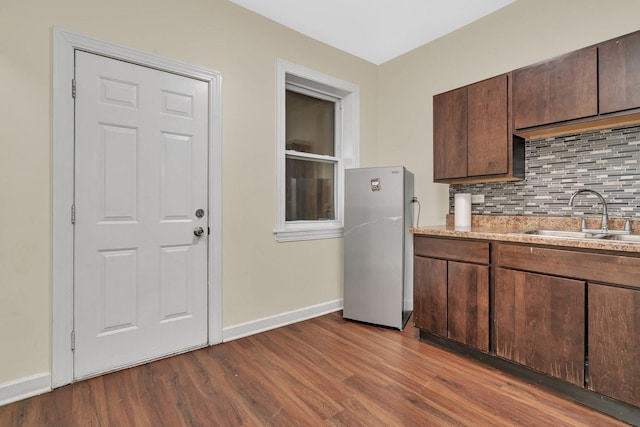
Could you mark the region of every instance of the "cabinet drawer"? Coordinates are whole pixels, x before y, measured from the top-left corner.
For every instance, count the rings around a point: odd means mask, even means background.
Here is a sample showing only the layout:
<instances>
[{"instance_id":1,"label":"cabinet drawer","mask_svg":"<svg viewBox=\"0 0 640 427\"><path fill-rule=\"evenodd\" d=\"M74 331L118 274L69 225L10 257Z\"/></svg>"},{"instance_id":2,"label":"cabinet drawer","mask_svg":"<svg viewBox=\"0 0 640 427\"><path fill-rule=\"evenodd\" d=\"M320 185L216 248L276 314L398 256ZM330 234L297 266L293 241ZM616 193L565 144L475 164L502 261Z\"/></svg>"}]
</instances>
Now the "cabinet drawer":
<instances>
[{"instance_id":1,"label":"cabinet drawer","mask_svg":"<svg viewBox=\"0 0 640 427\"><path fill-rule=\"evenodd\" d=\"M585 280L622 285L640 288L640 258L603 254L589 253L536 247L505 244L499 244L497 254L497 265L501 267L557 275Z\"/></svg>"},{"instance_id":2,"label":"cabinet drawer","mask_svg":"<svg viewBox=\"0 0 640 427\"><path fill-rule=\"evenodd\" d=\"M462 261L481 264L489 264L489 242L481 242L442 238L414 236L414 254L418 256L423 256L458 261Z\"/></svg>"}]
</instances>

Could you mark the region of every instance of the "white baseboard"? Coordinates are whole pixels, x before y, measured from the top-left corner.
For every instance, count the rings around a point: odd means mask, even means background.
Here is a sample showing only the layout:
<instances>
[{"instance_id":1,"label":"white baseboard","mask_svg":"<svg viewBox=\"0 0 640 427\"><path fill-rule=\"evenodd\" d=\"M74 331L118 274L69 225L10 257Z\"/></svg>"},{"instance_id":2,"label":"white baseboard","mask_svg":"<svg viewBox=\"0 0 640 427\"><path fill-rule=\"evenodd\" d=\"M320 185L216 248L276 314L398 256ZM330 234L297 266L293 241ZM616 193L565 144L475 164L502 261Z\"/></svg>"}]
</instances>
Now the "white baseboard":
<instances>
[{"instance_id":1,"label":"white baseboard","mask_svg":"<svg viewBox=\"0 0 640 427\"><path fill-rule=\"evenodd\" d=\"M343 309L343 299L332 301L264 318L224 328L223 329L223 342L230 341L262 332L323 315Z\"/></svg>"},{"instance_id":2,"label":"white baseboard","mask_svg":"<svg viewBox=\"0 0 640 427\"><path fill-rule=\"evenodd\" d=\"M51 391L51 372L44 372L12 381L3 383L0 384L0 406L40 394Z\"/></svg>"}]
</instances>

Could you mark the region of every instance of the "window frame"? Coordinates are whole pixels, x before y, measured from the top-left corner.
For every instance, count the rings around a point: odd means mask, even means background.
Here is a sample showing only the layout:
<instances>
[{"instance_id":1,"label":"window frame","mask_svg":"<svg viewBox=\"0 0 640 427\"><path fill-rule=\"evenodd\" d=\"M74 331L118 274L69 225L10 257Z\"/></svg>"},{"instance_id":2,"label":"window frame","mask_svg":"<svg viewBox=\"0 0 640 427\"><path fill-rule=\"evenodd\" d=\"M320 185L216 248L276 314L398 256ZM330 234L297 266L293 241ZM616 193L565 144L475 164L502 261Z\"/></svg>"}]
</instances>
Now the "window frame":
<instances>
[{"instance_id":1,"label":"window frame","mask_svg":"<svg viewBox=\"0 0 640 427\"><path fill-rule=\"evenodd\" d=\"M307 68L283 60L277 59L276 103L276 225L274 232L277 242L283 242L343 237L344 223L343 195L344 191L344 169L359 167L359 86ZM335 213L335 220L295 221L286 221L286 160L288 156L320 161L326 158L336 162L334 183ZM321 98L326 97L336 100L336 144L334 156L320 156L286 149L286 89Z\"/></svg>"}]
</instances>

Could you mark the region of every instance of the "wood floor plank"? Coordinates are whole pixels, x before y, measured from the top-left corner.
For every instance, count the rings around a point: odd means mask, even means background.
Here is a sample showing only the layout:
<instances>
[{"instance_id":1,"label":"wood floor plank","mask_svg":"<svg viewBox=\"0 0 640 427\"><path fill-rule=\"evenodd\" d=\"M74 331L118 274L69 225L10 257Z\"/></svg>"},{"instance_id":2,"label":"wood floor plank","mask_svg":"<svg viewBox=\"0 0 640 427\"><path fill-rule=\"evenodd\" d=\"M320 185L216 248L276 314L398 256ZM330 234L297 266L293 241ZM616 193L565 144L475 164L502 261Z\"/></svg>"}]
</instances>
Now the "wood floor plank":
<instances>
[{"instance_id":1,"label":"wood floor plank","mask_svg":"<svg viewBox=\"0 0 640 427\"><path fill-rule=\"evenodd\" d=\"M0 427L62 426L317 426L621 426L626 424L499 371L419 340L418 330L410 325L402 331L344 320L338 312L259 334L90 379L57 389L52 392L0 407Z\"/></svg>"},{"instance_id":2,"label":"wood floor plank","mask_svg":"<svg viewBox=\"0 0 640 427\"><path fill-rule=\"evenodd\" d=\"M262 337L255 337L264 347L268 356L256 360L259 365L268 373L271 380L281 382L284 388L290 388L308 406L317 414L324 419L329 418L343 409L338 402L344 397L343 389L331 386L325 387L328 383L326 377L318 375L310 369L313 365L309 366L305 364L291 364L289 357L281 357L283 347L277 345L282 340L274 340L264 333ZM298 361L303 362L303 360L297 359Z\"/></svg>"}]
</instances>

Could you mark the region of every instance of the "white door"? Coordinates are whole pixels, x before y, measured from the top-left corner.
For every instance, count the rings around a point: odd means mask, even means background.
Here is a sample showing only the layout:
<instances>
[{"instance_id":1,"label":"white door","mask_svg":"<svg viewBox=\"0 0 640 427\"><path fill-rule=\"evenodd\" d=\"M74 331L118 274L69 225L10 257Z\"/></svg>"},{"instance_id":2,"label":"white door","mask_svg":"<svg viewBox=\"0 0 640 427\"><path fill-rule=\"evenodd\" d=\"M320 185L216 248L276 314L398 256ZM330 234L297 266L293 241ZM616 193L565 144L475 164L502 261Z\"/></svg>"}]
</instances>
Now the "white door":
<instances>
[{"instance_id":1,"label":"white door","mask_svg":"<svg viewBox=\"0 0 640 427\"><path fill-rule=\"evenodd\" d=\"M208 86L205 82L76 50L75 151L75 204L76 210L74 258L74 378L81 378L204 345L207 341L207 266ZM200 227L204 231L200 237L193 232Z\"/></svg>"}]
</instances>

